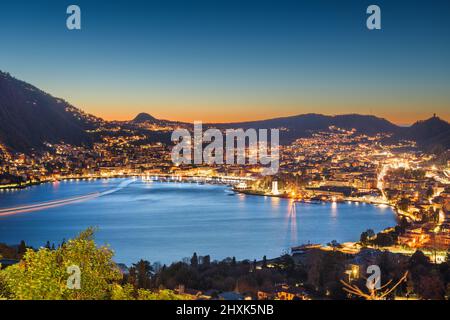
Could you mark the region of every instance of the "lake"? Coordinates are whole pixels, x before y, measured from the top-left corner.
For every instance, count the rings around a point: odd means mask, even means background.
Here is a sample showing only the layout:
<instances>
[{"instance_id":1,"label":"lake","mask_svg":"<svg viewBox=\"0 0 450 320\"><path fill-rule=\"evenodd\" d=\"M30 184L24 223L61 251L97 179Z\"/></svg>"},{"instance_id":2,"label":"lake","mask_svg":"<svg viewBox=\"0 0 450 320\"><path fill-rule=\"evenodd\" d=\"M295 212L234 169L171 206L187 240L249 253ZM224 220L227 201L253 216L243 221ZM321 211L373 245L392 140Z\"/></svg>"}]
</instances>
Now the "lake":
<instances>
[{"instance_id":1,"label":"lake","mask_svg":"<svg viewBox=\"0 0 450 320\"><path fill-rule=\"evenodd\" d=\"M154 262L168 263L192 256L193 251L200 255L211 255L211 260L234 256L238 259L260 259L265 255L269 258L278 256L293 246L306 243L327 243L334 239L340 242L357 241L362 231L370 228L376 232L396 224L395 214L390 207L382 207L365 204L349 203L293 204L291 200L281 198L236 194L228 187L221 185L163 182L147 182L129 179L104 179L85 181L65 181L43 184L22 190L0 191L0 243L17 244L22 240L35 247L43 246L47 241L58 244L64 239L68 239L90 226L97 226L96 243L109 244L115 252L115 261L130 264L142 258ZM4 215L13 212L17 214Z\"/></svg>"}]
</instances>

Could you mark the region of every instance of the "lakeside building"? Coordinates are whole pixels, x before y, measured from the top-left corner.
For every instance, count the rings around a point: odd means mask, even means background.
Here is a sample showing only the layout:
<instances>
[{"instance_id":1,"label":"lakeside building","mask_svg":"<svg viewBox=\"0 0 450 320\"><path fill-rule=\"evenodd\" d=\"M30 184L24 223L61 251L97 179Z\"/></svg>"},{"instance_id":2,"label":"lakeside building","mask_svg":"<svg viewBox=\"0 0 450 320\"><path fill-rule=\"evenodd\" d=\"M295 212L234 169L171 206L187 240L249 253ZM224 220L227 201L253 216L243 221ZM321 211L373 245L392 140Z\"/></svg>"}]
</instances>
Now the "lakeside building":
<instances>
[{"instance_id":1,"label":"lakeside building","mask_svg":"<svg viewBox=\"0 0 450 320\"><path fill-rule=\"evenodd\" d=\"M424 247L429 243L431 238L429 233L427 231L420 227L420 228L406 230L403 234L398 237L398 242L400 245L404 245L409 247L412 248L419 248Z\"/></svg>"},{"instance_id":2,"label":"lakeside building","mask_svg":"<svg viewBox=\"0 0 450 320\"><path fill-rule=\"evenodd\" d=\"M278 185L278 181L277 180L273 180L275 181L272 181L272 187L271 194L274 195L279 195Z\"/></svg>"}]
</instances>

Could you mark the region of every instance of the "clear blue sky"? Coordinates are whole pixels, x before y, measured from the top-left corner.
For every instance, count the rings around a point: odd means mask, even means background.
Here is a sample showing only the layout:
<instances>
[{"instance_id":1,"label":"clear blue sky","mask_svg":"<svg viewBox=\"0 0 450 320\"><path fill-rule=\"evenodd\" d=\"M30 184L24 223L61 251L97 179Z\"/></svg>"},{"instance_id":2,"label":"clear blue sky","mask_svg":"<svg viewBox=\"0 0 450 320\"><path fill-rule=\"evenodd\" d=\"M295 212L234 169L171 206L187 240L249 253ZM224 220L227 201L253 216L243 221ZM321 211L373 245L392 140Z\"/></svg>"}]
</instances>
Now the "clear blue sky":
<instances>
[{"instance_id":1,"label":"clear blue sky","mask_svg":"<svg viewBox=\"0 0 450 320\"><path fill-rule=\"evenodd\" d=\"M18 0L0 4L0 69L66 100L90 113L109 119L129 119L139 112L147 112L159 118L186 120L221 121L258 119L312 112L331 114L353 113L374 114L401 124L428 117L434 112L450 121L450 0L420 1L393 0L389 1L362 0L250 1L218 0L102 1L66 0L28 1ZM66 7L71 4L80 5L82 13L82 31L66 30ZM380 5L382 12L382 30L370 31L366 28L366 7L371 4Z\"/></svg>"}]
</instances>

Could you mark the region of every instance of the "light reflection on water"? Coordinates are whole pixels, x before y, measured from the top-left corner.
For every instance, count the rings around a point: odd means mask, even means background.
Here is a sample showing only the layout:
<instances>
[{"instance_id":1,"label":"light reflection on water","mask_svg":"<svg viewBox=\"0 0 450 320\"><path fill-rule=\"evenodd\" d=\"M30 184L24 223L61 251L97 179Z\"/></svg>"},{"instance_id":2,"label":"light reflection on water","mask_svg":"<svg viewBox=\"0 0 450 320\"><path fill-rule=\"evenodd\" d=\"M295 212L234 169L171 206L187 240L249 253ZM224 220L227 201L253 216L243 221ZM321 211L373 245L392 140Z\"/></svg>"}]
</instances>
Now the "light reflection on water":
<instances>
[{"instance_id":1,"label":"light reflection on water","mask_svg":"<svg viewBox=\"0 0 450 320\"><path fill-rule=\"evenodd\" d=\"M287 200L288 202L287 213L286 217L287 222L286 235L287 235L286 244L287 248L290 244L297 243L298 243L298 237L297 220L296 203L292 200Z\"/></svg>"},{"instance_id":2,"label":"light reflection on water","mask_svg":"<svg viewBox=\"0 0 450 320\"><path fill-rule=\"evenodd\" d=\"M200 255L210 254L214 260L234 255L238 259L259 259L264 255L275 257L292 246L304 243L327 243L334 239L341 242L358 240L361 232L370 228L376 231L395 224L395 217L390 207L384 208L368 205L364 206L352 203L342 203L304 204L274 197L234 195L225 186L154 182L150 184L137 181L116 192L81 203L71 204L67 206L0 218L0 241L15 245L23 239L35 247L41 246L47 241L58 243L75 235L88 226L98 226L97 243L109 243L116 253L116 261L130 263L141 258L169 263L191 255L195 251ZM18 192L0 192L0 207L11 207L84 195L93 192L104 192L115 188L124 180L113 179L109 180L71 181L37 186Z\"/></svg>"},{"instance_id":3,"label":"light reflection on water","mask_svg":"<svg viewBox=\"0 0 450 320\"><path fill-rule=\"evenodd\" d=\"M334 218L336 218L338 213L338 204L336 202L332 202L331 205L331 216Z\"/></svg>"}]
</instances>

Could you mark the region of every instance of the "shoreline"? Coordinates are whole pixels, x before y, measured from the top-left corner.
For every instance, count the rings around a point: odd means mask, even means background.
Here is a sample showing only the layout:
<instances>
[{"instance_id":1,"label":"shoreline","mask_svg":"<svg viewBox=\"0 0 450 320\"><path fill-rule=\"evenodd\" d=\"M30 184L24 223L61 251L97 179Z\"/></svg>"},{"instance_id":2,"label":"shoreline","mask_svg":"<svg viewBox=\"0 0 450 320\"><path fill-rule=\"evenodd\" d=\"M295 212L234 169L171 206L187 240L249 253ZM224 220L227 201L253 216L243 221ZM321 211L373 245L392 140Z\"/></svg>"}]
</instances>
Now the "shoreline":
<instances>
[{"instance_id":1,"label":"shoreline","mask_svg":"<svg viewBox=\"0 0 450 320\"><path fill-rule=\"evenodd\" d=\"M36 186L43 184L64 181L69 181L73 180L77 181L82 180L92 180L130 178L144 178L149 176L153 176L161 178L166 180L166 182L186 182L185 179L192 179L205 180L198 182L210 183L219 179L223 179L225 178L218 176L207 177L205 176L181 175L175 175L176 178L182 180L173 180L174 176L173 174L157 173L151 174L118 174L107 176L87 176L65 177L60 178L56 179L49 179L40 181L26 182L19 184L6 184L0 185L0 191L5 190L21 190L25 189L29 187ZM255 178L243 177L225 177L226 180L234 181L245 180L251 180ZM222 182L222 184L229 184L231 183Z\"/></svg>"},{"instance_id":2,"label":"shoreline","mask_svg":"<svg viewBox=\"0 0 450 320\"><path fill-rule=\"evenodd\" d=\"M383 205L391 208L395 215L396 224L393 226L386 227L383 231L399 226L400 218L404 217L409 220L415 221L413 217L409 214L403 212L398 208L394 205L390 203L381 203L372 201L368 201L358 200L354 198L345 198L342 200L335 201L329 200L300 200L293 198L287 193L277 195L250 190L240 190L233 188L234 192L243 194L247 195L260 196L273 197L287 199L292 199L296 203L312 204L329 203L343 203L347 202L368 204L376 206L381 206ZM302 246L307 244L300 244L297 246ZM358 243L358 241L352 243Z\"/></svg>"},{"instance_id":3,"label":"shoreline","mask_svg":"<svg viewBox=\"0 0 450 320\"><path fill-rule=\"evenodd\" d=\"M341 200L335 200L335 201L327 199L328 200L304 199L300 199L291 197L288 193L285 193L276 195L268 193L264 193L259 191L247 190L241 190L234 188L233 189L234 192L249 195L260 196L273 197L287 199L291 199L295 202L300 203L308 203L312 204L327 203L342 203L346 202L372 204L370 205L382 206L386 206L391 207L394 211L397 208L392 204L383 202L369 201L360 200L353 198L345 198ZM406 215L406 214L398 212L398 215Z\"/></svg>"},{"instance_id":4,"label":"shoreline","mask_svg":"<svg viewBox=\"0 0 450 320\"><path fill-rule=\"evenodd\" d=\"M395 214L396 225L398 225L400 216L406 216L401 213L392 204L383 204L371 202L361 201L354 199L345 199L337 201L331 201L331 199L325 200L302 200L291 197L289 193L281 193L276 195L250 190L240 190L232 187L230 183L225 183L221 181L220 184L229 186L227 188L237 194L242 194L254 196L264 196L284 199L289 200L293 200L294 203L314 204L329 203L343 203L347 202L359 203L361 202L377 206L384 205L391 207ZM116 176L100 177L81 177L73 178L73 177L54 180L41 181L41 182L29 184L15 189L17 190L26 189L24 188L47 183L52 183L56 181L78 181L83 180L83 181L108 179L121 179L134 178L139 179L145 183L144 179L147 175L114 175ZM173 177L170 175L154 175L159 177L163 180L149 180L150 182L187 183L218 184L211 180L205 179L204 177L184 176L182 180L167 179ZM21 212L0 212L0 216L12 215L22 213L22 209ZM29 211L44 210L47 204L45 202L41 208L36 207ZM58 199L65 204L70 204L72 199ZM205 181L185 181L188 179L192 179L194 178ZM299 243L290 248L306 245L305 243ZM15 208L6 208L0 211L9 211ZM386 230L396 226L393 226L388 226L382 230ZM357 243L359 239L355 239L353 243ZM320 246L326 247L325 243ZM24 210L24 212L28 212L28 210Z\"/></svg>"},{"instance_id":5,"label":"shoreline","mask_svg":"<svg viewBox=\"0 0 450 320\"><path fill-rule=\"evenodd\" d=\"M96 177L89 176L71 177L55 179L44 180L42 181L28 182L18 185L10 185L12 184L4 185L0 185L0 191L5 190L21 190L34 186L38 186L44 184L65 181L80 180L84 181L89 180L113 179L120 178L127 178L138 177L138 175L117 175L115 176L107 176L109 177L95 176Z\"/></svg>"},{"instance_id":6,"label":"shoreline","mask_svg":"<svg viewBox=\"0 0 450 320\"><path fill-rule=\"evenodd\" d=\"M249 190L241 190L231 187L231 190L237 193L248 195L273 197L285 199L293 199L294 202L310 204L329 203L340 203L344 202L363 203L380 206L381 205L385 205L391 207L396 214L396 218L401 219L399 218L403 217L411 221L415 221L415 218L408 213L403 212L393 204L384 202L383 203L371 201L358 200L354 198L346 198L342 200L335 201L329 200L301 200L293 198L287 193L283 193L276 195L259 191ZM52 183L62 181L70 181L74 180L77 181L109 179L143 178L149 176L146 174L117 174L119 175L103 176L90 176L68 177L31 182L29 182L19 185L0 185L0 191L7 191L22 190L26 188L48 183ZM200 179L204 179L203 183L207 183L211 184L211 180L217 179L217 177L209 177L209 181L207 177L195 176L187 176L179 175L180 179L191 179L195 178ZM156 176L164 178L174 177L170 174L153 174ZM162 182L169 182L192 183L192 181L185 181L181 180L173 181L167 180ZM236 180L242 179L242 177L235 177ZM231 185L228 183L222 183L221 184Z\"/></svg>"},{"instance_id":7,"label":"shoreline","mask_svg":"<svg viewBox=\"0 0 450 320\"><path fill-rule=\"evenodd\" d=\"M308 199L308 200L292 198L288 193L272 194L259 191L245 189L241 190L234 187L229 183L223 181L217 182L218 177L189 176L177 175L177 180L173 180L173 175L169 174L154 174L154 176L161 178L165 180L148 180L148 182L166 182L193 183L216 184L228 185L233 192L246 195L270 197L292 200L296 203L314 204L327 203L342 203L346 202L371 204L377 206L385 205L391 208L395 211L397 217L404 217L413 220L409 214L402 212L392 204L383 202L367 201L360 200L353 198L346 198L334 201L330 199L322 200ZM16 186L6 185L0 185L0 191L21 190L31 187L49 183L71 181L81 181L119 179L136 178L140 178L145 182L144 178L150 176L146 174L121 174L123 175L101 176L89 176L71 177L40 181L38 182L30 182L23 185ZM235 180L246 179L242 177L233 177ZM204 181L191 181L196 179Z\"/></svg>"}]
</instances>

